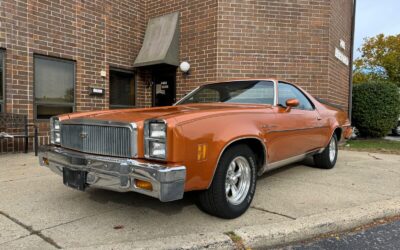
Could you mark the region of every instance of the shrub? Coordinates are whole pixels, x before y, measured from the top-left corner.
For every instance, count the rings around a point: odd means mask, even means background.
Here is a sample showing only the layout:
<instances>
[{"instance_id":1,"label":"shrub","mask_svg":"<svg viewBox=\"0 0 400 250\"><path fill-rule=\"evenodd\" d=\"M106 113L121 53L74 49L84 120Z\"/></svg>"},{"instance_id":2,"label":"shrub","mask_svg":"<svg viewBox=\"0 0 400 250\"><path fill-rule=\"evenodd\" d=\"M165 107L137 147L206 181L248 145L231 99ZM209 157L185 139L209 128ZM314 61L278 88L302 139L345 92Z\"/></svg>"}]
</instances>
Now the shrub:
<instances>
[{"instance_id":1,"label":"shrub","mask_svg":"<svg viewBox=\"0 0 400 250\"><path fill-rule=\"evenodd\" d=\"M362 84L355 84L353 90L353 106L352 121L354 126L358 129L361 136L364 137L382 137L388 134L388 133L397 123L400 112L400 96L399 89L396 85L387 83L366 83Z\"/></svg>"}]
</instances>

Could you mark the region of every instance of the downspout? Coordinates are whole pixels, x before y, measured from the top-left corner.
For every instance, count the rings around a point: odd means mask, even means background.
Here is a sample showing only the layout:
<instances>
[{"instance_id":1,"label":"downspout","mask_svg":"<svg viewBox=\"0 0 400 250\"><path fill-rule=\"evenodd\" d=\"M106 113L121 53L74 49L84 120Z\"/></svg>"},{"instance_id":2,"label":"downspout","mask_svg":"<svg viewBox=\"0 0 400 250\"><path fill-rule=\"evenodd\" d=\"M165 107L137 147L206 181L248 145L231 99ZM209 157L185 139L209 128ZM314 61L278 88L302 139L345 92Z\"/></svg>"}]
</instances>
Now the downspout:
<instances>
[{"instance_id":1,"label":"downspout","mask_svg":"<svg viewBox=\"0 0 400 250\"><path fill-rule=\"evenodd\" d=\"M353 0L353 13L352 18L351 37L350 54L350 58L349 77L349 87L348 106L349 104L348 109L349 120L351 121L352 113L352 100L353 80L353 67L354 47L354 40L355 28L356 16L356 12L357 0Z\"/></svg>"}]
</instances>

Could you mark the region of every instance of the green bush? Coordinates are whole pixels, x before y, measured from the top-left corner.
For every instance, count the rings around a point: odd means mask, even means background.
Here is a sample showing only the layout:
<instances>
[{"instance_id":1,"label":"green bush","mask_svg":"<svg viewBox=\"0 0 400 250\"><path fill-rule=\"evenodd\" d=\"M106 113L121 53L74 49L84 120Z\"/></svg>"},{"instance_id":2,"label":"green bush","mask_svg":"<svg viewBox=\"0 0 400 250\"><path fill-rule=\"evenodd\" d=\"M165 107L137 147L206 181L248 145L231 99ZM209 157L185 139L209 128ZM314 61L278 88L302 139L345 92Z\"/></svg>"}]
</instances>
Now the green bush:
<instances>
[{"instance_id":1,"label":"green bush","mask_svg":"<svg viewBox=\"0 0 400 250\"><path fill-rule=\"evenodd\" d=\"M382 137L388 134L388 133L397 123L400 112L400 96L399 89L396 85L387 83L366 83L362 84L355 84L353 90L353 102L352 123L359 131L361 137Z\"/></svg>"}]
</instances>

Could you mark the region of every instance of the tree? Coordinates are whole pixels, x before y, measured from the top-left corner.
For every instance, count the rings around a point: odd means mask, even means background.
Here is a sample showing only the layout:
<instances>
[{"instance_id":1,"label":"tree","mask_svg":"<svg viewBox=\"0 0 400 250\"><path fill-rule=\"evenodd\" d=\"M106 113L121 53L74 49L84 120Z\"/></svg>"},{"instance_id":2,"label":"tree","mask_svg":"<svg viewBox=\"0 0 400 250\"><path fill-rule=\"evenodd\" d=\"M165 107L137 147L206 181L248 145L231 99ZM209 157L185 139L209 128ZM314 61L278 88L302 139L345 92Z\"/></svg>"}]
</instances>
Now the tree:
<instances>
[{"instance_id":1,"label":"tree","mask_svg":"<svg viewBox=\"0 0 400 250\"><path fill-rule=\"evenodd\" d=\"M388 133L397 123L400 110L400 94L396 85L389 83L365 83L363 84L356 84L353 89L353 102L352 123L358 130L362 137L382 137L388 134Z\"/></svg>"},{"instance_id":2,"label":"tree","mask_svg":"<svg viewBox=\"0 0 400 250\"><path fill-rule=\"evenodd\" d=\"M395 36L386 36L381 34L374 37L365 39L364 43L359 50L362 53L360 58L356 59L354 63L355 66L353 82L355 83L378 82L391 82L397 84L400 88L400 34Z\"/></svg>"}]
</instances>

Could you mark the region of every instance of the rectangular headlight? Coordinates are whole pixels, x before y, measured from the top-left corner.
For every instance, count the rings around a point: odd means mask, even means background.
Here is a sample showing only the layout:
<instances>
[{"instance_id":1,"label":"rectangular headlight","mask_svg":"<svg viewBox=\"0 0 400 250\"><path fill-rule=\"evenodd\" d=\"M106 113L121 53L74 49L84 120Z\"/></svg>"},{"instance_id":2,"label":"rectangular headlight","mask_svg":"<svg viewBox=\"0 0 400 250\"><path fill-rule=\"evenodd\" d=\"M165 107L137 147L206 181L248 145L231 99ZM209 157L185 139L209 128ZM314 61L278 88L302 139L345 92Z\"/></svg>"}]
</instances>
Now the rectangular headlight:
<instances>
[{"instance_id":1,"label":"rectangular headlight","mask_svg":"<svg viewBox=\"0 0 400 250\"><path fill-rule=\"evenodd\" d=\"M165 142L151 141L149 141L149 151L150 157L165 159L166 155L166 147Z\"/></svg>"},{"instance_id":2,"label":"rectangular headlight","mask_svg":"<svg viewBox=\"0 0 400 250\"><path fill-rule=\"evenodd\" d=\"M166 138L166 124L164 123L150 123L149 126L149 137L153 138L157 138L164 139Z\"/></svg>"},{"instance_id":3,"label":"rectangular headlight","mask_svg":"<svg viewBox=\"0 0 400 250\"><path fill-rule=\"evenodd\" d=\"M159 120L147 120L144 125L144 133L145 157L150 159L165 160L167 157L167 125L165 121Z\"/></svg>"},{"instance_id":4,"label":"rectangular headlight","mask_svg":"<svg viewBox=\"0 0 400 250\"><path fill-rule=\"evenodd\" d=\"M60 144L60 132L53 132L53 133L52 141L50 141L54 144Z\"/></svg>"},{"instance_id":5,"label":"rectangular headlight","mask_svg":"<svg viewBox=\"0 0 400 250\"><path fill-rule=\"evenodd\" d=\"M50 119L50 131L51 129L50 136L50 140L52 144L60 144L61 140L60 129L60 122L58 118L57 117L53 117L51 118Z\"/></svg>"}]
</instances>

